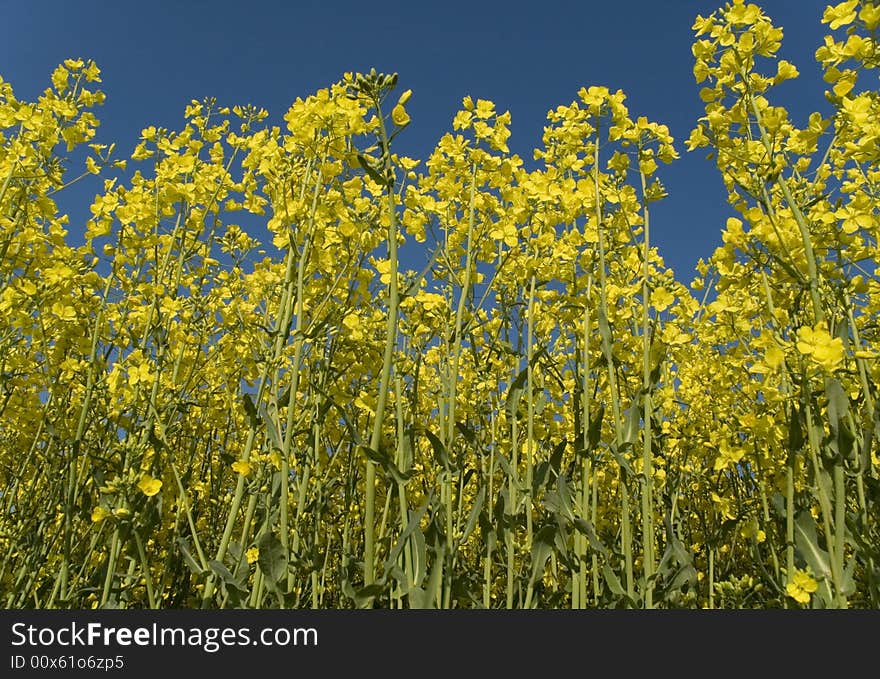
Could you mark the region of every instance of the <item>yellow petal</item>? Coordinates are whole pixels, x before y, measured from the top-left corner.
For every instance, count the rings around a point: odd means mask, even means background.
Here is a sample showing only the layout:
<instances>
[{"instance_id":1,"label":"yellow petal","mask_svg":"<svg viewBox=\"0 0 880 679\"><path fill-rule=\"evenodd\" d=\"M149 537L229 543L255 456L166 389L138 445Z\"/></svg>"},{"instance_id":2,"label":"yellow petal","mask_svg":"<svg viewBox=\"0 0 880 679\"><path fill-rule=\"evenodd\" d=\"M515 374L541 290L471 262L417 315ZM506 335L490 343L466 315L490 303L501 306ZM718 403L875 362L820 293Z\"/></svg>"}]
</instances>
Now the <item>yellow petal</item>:
<instances>
[{"instance_id":1,"label":"yellow petal","mask_svg":"<svg viewBox=\"0 0 880 679\"><path fill-rule=\"evenodd\" d=\"M405 109L402 105L397 104L392 111L391 118L395 124L401 127L406 126L410 122L410 118Z\"/></svg>"},{"instance_id":2,"label":"yellow petal","mask_svg":"<svg viewBox=\"0 0 880 679\"><path fill-rule=\"evenodd\" d=\"M96 506L93 510L91 514L91 519L93 522L98 523L112 515L106 508L100 506Z\"/></svg>"},{"instance_id":3,"label":"yellow petal","mask_svg":"<svg viewBox=\"0 0 880 679\"><path fill-rule=\"evenodd\" d=\"M234 471L243 475L244 476L249 476L252 470L249 462L243 460L239 460L234 463L231 466Z\"/></svg>"},{"instance_id":4,"label":"yellow petal","mask_svg":"<svg viewBox=\"0 0 880 679\"><path fill-rule=\"evenodd\" d=\"M157 494L160 490L163 482L148 475L144 475L138 483L138 487L147 497L151 497Z\"/></svg>"}]
</instances>

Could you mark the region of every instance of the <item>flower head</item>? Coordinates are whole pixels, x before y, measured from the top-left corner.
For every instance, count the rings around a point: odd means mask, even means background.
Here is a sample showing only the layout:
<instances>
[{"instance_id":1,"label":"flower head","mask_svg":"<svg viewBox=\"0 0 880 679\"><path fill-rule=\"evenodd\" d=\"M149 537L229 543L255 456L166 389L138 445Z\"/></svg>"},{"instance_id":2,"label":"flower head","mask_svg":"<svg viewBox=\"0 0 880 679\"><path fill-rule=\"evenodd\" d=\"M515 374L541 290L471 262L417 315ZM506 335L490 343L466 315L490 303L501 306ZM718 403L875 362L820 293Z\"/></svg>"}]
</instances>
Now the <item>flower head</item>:
<instances>
[{"instance_id":1,"label":"flower head","mask_svg":"<svg viewBox=\"0 0 880 679\"><path fill-rule=\"evenodd\" d=\"M810 595L818 590L818 583L807 571L795 570L790 581L786 587L787 594L798 602L804 604L808 603L810 599Z\"/></svg>"},{"instance_id":2,"label":"flower head","mask_svg":"<svg viewBox=\"0 0 880 679\"><path fill-rule=\"evenodd\" d=\"M403 105L398 104L392 109L391 117L394 123L399 126L402 127L406 126L410 121L410 117L407 113Z\"/></svg>"}]
</instances>

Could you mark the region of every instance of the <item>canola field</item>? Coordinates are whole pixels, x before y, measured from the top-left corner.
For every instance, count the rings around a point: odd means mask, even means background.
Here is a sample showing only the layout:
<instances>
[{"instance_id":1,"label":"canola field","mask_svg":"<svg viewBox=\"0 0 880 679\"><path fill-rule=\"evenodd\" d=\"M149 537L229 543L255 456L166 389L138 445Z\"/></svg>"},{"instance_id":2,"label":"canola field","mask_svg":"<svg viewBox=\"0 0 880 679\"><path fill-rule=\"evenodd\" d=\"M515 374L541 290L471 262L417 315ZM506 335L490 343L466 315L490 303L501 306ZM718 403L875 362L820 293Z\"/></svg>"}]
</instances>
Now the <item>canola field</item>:
<instances>
[{"instance_id":1,"label":"canola field","mask_svg":"<svg viewBox=\"0 0 880 679\"><path fill-rule=\"evenodd\" d=\"M826 74L828 110L799 129L773 98L776 85L798 76L797 66L777 57L783 35L759 7L738 0L694 22L694 77L705 112L683 144L662 124L629 110L624 92L588 85L549 113L533 172L507 147L512 117L485 100L467 97L429 158L418 161L395 153L395 138L417 123L406 111L411 92L393 74L355 73L292 104L278 128L259 107L193 100L177 130L147 127L130 157L94 142L103 95L99 67L83 58L64 61L36 101L21 101L0 77L0 604L8 608L876 608L880 605L880 362L880 164L880 4L851 0L827 8L821 19L828 35L815 57ZM728 194L731 217L718 227L724 242L679 281L652 243L652 206L665 198L663 167L693 150L711 153ZM88 174L104 180L85 223L71 224L64 198ZM423 268L405 268L407 248L427 252Z\"/></svg>"}]
</instances>

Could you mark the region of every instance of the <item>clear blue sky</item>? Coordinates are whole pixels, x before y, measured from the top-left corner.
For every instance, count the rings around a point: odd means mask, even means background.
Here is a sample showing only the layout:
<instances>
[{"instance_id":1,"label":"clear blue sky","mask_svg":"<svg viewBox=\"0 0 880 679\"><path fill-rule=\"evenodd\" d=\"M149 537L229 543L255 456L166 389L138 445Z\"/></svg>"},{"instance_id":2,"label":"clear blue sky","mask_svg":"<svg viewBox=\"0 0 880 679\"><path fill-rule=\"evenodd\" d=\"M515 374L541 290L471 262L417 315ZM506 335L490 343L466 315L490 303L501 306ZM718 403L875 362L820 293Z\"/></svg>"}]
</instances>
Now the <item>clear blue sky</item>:
<instances>
[{"instance_id":1,"label":"clear blue sky","mask_svg":"<svg viewBox=\"0 0 880 679\"><path fill-rule=\"evenodd\" d=\"M97 111L102 121L98 141L117 141L122 154L132 151L140 129L151 124L180 129L188 101L214 95L222 105L254 103L267 109L277 122L296 96L304 96L339 79L344 71L377 70L400 73L400 87L414 90L408 109L413 121L396 145L401 153L425 160L437 139L447 131L464 95L491 99L512 114L511 150L530 160L550 108L573 101L580 86L596 84L626 91L630 112L669 125L682 158L659 174L671 195L654 209L652 237L682 282L690 283L694 263L721 243L720 230L730 212L719 175L703 152L686 153L683 143L703 109L692 74L692 23L697 14L707 15L724 3L704 0L487 2L454 0L423 2L327 0L323 2L155 0L151 2L80 0L4 2L0 27L0 75L12 83L19 98L33 98L47 86L51 70L67 57L93 58L102 70L107 103ZM819 0L768 0L758 3L785 32L781 56L796 64L802 76L776 89L797 123L803 123L811 109L828 113L820 73L813 56L825 31L819 20L827 2ZM101 182L96 177L64 205L72 215L71 236L79 241L78 213L84 215Z\"/></svg>"}]
</instances>

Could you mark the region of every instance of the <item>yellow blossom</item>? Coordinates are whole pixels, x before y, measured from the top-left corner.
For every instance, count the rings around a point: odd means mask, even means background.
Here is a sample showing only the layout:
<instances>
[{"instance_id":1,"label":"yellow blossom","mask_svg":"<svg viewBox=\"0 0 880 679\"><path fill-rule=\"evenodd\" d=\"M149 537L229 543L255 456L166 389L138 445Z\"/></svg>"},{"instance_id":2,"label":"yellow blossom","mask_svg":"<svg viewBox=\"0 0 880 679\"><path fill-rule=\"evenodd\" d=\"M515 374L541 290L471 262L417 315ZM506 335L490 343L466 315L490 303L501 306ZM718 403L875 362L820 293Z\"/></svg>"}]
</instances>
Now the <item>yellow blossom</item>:
<instances>
[{"instance_id":1,"label":"yellow blossom","mask_svg":"<svg viewBox=\"0 0 880 679\"><path fill-rule=\"evenodd\" d=\"M142 493L148 497L151 497L157 494L160 490L162 486L162 481L154 478L147 474L145 474L137 484Z\"/></svg>"},{"instance_id":2,"label":"yellow blossom","mask_svg":"<svg viewBox=\"0 0 880 679\"><path fill-rule=\"evenodd\" d=\"M99 505L94 507L91 514L91 520L96 523L98 523L108 518L112 515L110 511L103 507Z\"/></svg>"},{"instance_id":3,"label":"yellow blossom","mask_svg":"<svg viewBox=\"0 0 880 679\"><path fill-rule=\"evenodd\" d=\"M832 372L838 368L843 361L845 356L843 341L839 338L832 338L824 325L820 323L811 328L806 326L799 329L797 333L797 349L803 354L809 356L826 372Z\"/></svg>"},{"instance_id":4,"label":"yellow blossom","mask_svg":"<svg viewBox=\"0 0 880 679\"><path fill-rule=\"evenodd\" d=\"M818 590L818 582L807 572L798 569L793 573L790 581L786 586L786 593L800 604L807 604L810 600L810 595Z\"/></svg>"},{"instance_id":5,"label":"yellow blossom","mask_svg":"<svg viewBox=\"0 0 880 679\"><path fill-rule=\"evenodd\" d=\"M399 104L392 109L391 117L394 123L402 128L410 122L410 118L403 105Z\"/></svg>"},{"instance_id":6,"label":"yellow blossom","mask_svg":"<svg viewBox=\"0 0 880 679\"><path fill-rule=\"evenodd\" d=\"M246 461L242 460L238 460L231 465L231 468L237 473L241 474L246 477L250 475L252 471L251 465Z\"/></svg>"}]
</instances>

